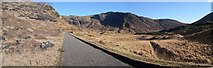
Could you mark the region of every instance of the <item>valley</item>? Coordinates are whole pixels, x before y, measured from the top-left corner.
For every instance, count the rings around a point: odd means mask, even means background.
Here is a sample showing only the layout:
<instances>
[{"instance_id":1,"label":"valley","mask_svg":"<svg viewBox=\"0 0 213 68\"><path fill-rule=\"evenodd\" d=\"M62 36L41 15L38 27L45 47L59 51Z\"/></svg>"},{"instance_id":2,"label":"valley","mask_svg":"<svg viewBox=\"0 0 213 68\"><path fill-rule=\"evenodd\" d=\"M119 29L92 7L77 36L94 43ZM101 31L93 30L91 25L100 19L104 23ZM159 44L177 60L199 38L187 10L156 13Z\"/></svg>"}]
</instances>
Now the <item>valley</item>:
<instances>
[{"instance_id":1,"label":"valley","mask_svg":"<svg viewBox=\"0 0 213 68\"><path fill-rule=\"evenodd\" d=\"M83 41L105 50L122 56L130 59L136 61L162 66L200 66L213 66L213 42L212 13L210 13L202 19L197 21L192 24L185 24L175 20L169 19L153 19L141 16L136 15L131 13L119 12L109 12L88 16L63 16L58 13L53 7L46 3L26 2L5 2L3 3L2 28L2 39L0 40L2 43L1 47L2 51L3 61L3 66L61 66L61 57L63 52L64 42L64 36L66 32Z\"/></svg>"}]
</instances>

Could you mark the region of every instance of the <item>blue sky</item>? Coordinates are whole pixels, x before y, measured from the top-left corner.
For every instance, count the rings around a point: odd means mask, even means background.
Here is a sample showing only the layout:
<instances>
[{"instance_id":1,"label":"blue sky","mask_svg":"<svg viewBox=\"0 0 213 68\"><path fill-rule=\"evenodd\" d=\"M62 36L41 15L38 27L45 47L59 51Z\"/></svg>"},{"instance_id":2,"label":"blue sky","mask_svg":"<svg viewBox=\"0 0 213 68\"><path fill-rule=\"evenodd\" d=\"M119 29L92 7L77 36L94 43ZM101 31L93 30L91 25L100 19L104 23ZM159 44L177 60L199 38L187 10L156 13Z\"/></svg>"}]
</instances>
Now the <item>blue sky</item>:
<instances>
[{"instance_id":1,"label":"blue sky","mask_svg":"<svg viewBox=\"0 0 213 68\"><path fill-rule=\"evenodd\" d=\"M137 15L151 18L156 19L166 18L173 19L183 22L187 23L191 23L196 21L211 12L211 6L209 2L49 2L49 4L53 6L61 15L72 15L81 16L97 14L111 11L118 12L130 12Z\"/></svg>"}]
</instances>

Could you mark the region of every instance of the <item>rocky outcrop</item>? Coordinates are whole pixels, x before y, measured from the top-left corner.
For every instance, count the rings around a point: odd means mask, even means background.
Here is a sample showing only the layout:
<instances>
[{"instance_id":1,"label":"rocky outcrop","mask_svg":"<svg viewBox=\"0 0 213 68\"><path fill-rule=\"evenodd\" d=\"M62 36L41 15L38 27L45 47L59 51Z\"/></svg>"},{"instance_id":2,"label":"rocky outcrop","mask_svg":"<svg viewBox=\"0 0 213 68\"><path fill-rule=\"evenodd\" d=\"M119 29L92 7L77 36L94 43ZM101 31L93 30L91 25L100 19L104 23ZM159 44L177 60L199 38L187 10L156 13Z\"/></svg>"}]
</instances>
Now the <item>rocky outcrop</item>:
<instances>
[{"instance_id":1,"label":"rocky outcrop","mask_svg":"<svg viewBox=\"0 0 213 68\"><path fill-rule=\"evenodd\" d=\"M55 45L49 41L47 41L45 42L40 43L40 48L42 49L46 49L50 47L53 47Z\"/></svg>"},{"instance_id":2,"label":"rocky outcrop","mask_svg":"<svg viewBox=\"0 0 213 68\"><path fill-rule=\"evenodd\" d=\"M122 31L137 33L138 32L152 32L157 31L166 30L180 26L183 26L184 24L180 22L174 20L166 19L158 19L156 20L140 16L138 16L134 14L130 13L116 12L106 12L108 13L104 13L88 16L66 16L64 17L66 21L70 24L83 27L89 28L93 28L101 30L108 30L121 32Z\"/></svg>"},{"instance_id":3,"label":"rocky outcrop","mask_svg":"<svg viewBox=\"0 0 213 68\"><path fill-rule=\"evenodd\" d=\"M1 8L3 7L2 18L3 22L2 23L2 32L0 31L5 38L6 39L2 41L2 46L0 46L1 50L2 49L1 53L4 54L3 58L9 60L4 60L2 64L2 65L7 66L56 66L60 60L59 57L61 56L61 52L57 50L62 49L62 39L61 34L62 32L58 30L61 26L60 24L65 22L61 20L59 14L49 5L45 3L27 2L3 2L3 6ZM52 42L45 42L49 40ZM46 52L42 52L40 51L45 51Z\"/></svg>"},{"instance_id":4,"label":"rocky outcrop","mask_svg":"<svg viewBox=\"0 0 213 68\"><path fill-rule=\"evenodd\" d=\"M19 17L27 17L31 19L33 19L45 21L56 22L58 17L60 16L55 10L55 9L46 3L42 3L28 2L3 2L3 6L2 7L3 11L10 11L18 14L16 15Z\"/></svg>"}]
</instances>

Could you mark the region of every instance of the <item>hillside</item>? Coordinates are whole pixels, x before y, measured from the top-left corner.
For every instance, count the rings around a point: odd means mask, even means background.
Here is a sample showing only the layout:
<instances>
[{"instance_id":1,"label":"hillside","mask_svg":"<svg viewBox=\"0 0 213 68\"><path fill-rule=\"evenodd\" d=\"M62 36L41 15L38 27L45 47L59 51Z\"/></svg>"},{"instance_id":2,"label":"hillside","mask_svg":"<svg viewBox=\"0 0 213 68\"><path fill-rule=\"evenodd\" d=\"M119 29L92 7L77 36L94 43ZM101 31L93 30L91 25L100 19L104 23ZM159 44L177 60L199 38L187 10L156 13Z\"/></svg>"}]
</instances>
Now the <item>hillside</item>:
<instances>
[{"instance_id":1,"label":"hillside","mask_svg":"<svg viewBox=\"0 0 213 68\"><path fill-rule=\"evenodd\" d=\"M189 26L188 25L188 30L186 30L184 31L190 32L190 31L194 33L192 33L187 35L186 38L187 39L191 40L192 41L196 41L202 43L209 44L213 45L212 43L213 41L212 37L213 39L213 12L211 13L210 13L201 19L195 22ZM186 29L186 28L187 27L183 28Z\"/></svg>"},{"instance_id":2,"label":"hillside","mask_svg":"<svg viewBox=\"0 0 213 68\"><path fill-rule=\"evenodd\" d=\"M213 12L209 13L209 14L205 16L201 19L193 23L193 24L197 24L197 25L201 24L205 24L213 22Z\"/></svg>"},{"instance_id":3,"label":"hillside","mask_svg":"<svg viewBox=\"0 0 213 68\"><path fill-rule=\"evenodd\" d=\"M155 20L153 19L140 16L138 16L134 14L130 13L116 12L106 12L108 13L104 13L88 16L66 16L64 17L66 21L70 24L82 27L89 28L93 28L98 29L102 31L107 30L114 31L118 31L120 33L128 33L147 32L153 32L157 31L166 30L180 26L186 25L182 23L175 20L167 19L159 19Z\"/></svg>"},{"instance_id":4,"label":"hillside","mask_svg":"<svg viewBox=\"0 0 213 68\"><path fill-rule=\"evenodd\" d=\"M1 32L3 39L0 40L2 42L2 46L0 48L2 49L3 61L3 66L50 66L50 65L54 66L59 65L60 61L60 56L61 54L60 49L62 48L63 36L62 32L60 30L60 24L64 22L60 19L60 18L59 14L49 5L45 3L22 2L21 2L3 2L2 8L3 8L2 22L2 26L3 32ZM47 44L52 44L50 48L51 45L44 45L46 48L40 45L45 43L44 42L49 43ZM50 46L49 47L46 47L46 46Z\"/></svg>"},{"instance_id":5,"label":"hillside","mask_svg":"<svg viewBox=\"0 0 213 68\"><path fill-rule=\"evenodd\" d=\"M4 2L3 5L2 9L5 11L7 11L15 13L17 17L26 17L31 19L40 20L54 22L58 21L55 19L59 18L60 15L56 12L54 8L46 3L42 3L26 2Z\"/></svg>"}]
</instances>

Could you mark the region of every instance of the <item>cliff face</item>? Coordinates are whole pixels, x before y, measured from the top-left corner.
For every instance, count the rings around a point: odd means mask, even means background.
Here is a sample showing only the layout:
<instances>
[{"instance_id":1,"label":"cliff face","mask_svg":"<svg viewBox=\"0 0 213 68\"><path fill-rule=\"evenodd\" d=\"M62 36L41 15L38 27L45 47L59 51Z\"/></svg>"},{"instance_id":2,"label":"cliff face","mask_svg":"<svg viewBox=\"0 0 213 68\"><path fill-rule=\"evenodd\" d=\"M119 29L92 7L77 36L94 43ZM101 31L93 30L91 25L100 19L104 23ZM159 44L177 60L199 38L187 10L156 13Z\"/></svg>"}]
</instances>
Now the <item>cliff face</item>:
<instances>
[{"instance_id":1,"label":"cliff face","mask_svg":"<svg viewBox=\"0 0 213 68\"><path fill-rule=\"evenodd\" d=\"M93 28L103 30L115 30L120 31L133 32L153 32L155 31L166 30L180 26L183 26L184 24L180 22L174 20L166 19L160 19L156 20L149 18L144 17L135 15L135 14L128 13L116 12L106 12L108 13L103 13L90 16L81 16L83 17L77 16L69 16L65 17L65 20L70 24L82 27L91 28Z\"/></svg>"}]
</instances>

